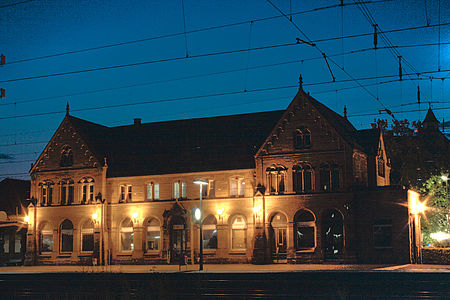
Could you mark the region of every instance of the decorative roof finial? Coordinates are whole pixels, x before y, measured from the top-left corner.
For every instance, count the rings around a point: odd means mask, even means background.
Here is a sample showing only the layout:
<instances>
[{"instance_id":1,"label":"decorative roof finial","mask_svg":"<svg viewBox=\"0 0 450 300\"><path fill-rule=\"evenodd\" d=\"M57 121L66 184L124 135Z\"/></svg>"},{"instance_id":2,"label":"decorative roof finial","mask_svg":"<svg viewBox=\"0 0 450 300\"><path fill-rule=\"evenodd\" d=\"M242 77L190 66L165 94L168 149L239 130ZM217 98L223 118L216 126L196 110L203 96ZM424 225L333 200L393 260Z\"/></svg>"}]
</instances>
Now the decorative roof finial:
<instances>
[{"instance_id":1,"label":"decorative roof finial","mask_svg":"<svg viewBox=\"0 0 450 300\"><path fill-rule=\"evenodd\" d=\"M69 102L67 102L66 107L66 115L69 115Z\"/></svg>"},{"instance_id":2,"label":"decorative roof finial","mask_svg":"<svg viewBox=\"0 0 450 300\"><path fill-rule=\"evenodd\" d=\"M302 76L300 73L299 80L299 90L303 90L303 83Z\"/></svg>"},{"instance_id":3,"label":"decorative roof finial","mask_svg":"<svg viewBox=\"0 0 450 300\"><path fill-rule=\"evenodd\" d=\"M348 119L347 118L347 109L345 104L344 106L344 118Z\"/></svg>"}]
</instances>

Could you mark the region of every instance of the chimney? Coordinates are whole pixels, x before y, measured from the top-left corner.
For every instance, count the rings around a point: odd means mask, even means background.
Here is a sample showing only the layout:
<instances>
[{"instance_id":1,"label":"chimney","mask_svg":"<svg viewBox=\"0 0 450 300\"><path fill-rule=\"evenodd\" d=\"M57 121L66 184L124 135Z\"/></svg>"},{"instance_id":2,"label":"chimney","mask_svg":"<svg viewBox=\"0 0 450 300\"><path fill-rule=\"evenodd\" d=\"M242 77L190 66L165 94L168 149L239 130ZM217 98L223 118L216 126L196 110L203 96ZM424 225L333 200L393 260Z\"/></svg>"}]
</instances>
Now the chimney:
<instances>
[{"instance_id":1,"label":"chimney","mask_svg":"<svg viewBox=\"0 0 450 300\"><path fill-rule=\"evenodd\" d=\"M140 125L141 123L141 118L134 118L134 125Z\"/></svg>"}]
</instances>

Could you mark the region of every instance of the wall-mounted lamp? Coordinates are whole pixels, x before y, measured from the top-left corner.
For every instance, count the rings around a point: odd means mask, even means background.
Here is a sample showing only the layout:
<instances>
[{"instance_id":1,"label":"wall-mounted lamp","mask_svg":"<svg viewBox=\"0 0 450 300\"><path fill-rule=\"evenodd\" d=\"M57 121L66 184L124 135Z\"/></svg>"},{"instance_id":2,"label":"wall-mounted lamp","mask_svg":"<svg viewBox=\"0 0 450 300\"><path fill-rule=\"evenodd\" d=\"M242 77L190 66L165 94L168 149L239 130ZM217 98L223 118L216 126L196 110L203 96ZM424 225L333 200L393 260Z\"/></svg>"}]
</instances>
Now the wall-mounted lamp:
<instances>
[{"instance_id":1,"label":"wall-mounted lamp","mask_svg":"<svg viewBox=\"0 0 450 300\"><path fill-rule=\"evenodd\" d=\"M261 205L258 205L253 207L253 212L257 215L259 215L261 213L262 209Z\"/></svg>"},{"instance_id":2,"label":"wall-mounted lamp","mask_svg":"<svg viewBox=\"0 0 450 300\"><path fill-rule=\"evenodd\" d=\"M138 221L138 213L137 212L133 212L132 214L132 218L134 223L138 223L139 219Z\"/></svg>"},{"instance_id":3,"label":"wall-mounted lamp","mask_svg":"<svg viewBox=\"0 0 450 300\"><path fill-rule=\"evenodd\" d=\"M30 217L29 216L25 216L24 219L25 222L29 224L30 222Z\"/></svg>"},{"instance_id":4,"label":"wall-mounted lamp","mask_svg":"<svg viewBox=\"0 0 450 300\"><path fill-rule=\"evenodd\" d=\"M93 220L95 224L97 224L99 220L98 215L97 213L93 213L91 217L92 217L92 221Z\"/></svg>"}]
</instances>

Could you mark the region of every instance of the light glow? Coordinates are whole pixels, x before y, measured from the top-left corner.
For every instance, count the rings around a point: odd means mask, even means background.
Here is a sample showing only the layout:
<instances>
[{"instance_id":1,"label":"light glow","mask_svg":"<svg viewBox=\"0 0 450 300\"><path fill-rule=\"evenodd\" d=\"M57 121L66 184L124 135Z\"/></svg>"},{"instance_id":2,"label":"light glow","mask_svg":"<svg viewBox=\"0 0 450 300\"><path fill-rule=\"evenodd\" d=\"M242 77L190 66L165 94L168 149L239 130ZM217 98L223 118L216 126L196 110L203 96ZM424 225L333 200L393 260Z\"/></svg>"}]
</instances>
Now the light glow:
<instances>
[{"instance_id":1,"label":"light glow","mask_svg":"<svg viewBox=\"0 0 450 300\"><path fill-rule=\"evenodd\" d=\"M442 174L441 179L446 182L448 181L448 176L444 175L443 176Z\"/></svg>"},{"instance_id":2,"label":"light glow","mask_svg":"<svg viewBox=\"0 0 450 300\"><path fill-rule=\"evenodd\" d=\"M138 217L138 213L137 212L133 212L132 214L132 218L136 220Z\"/></svg>"},{"instance_id":3,"label":"light glow","mask_svg":"<svg viewBox=\"0 0 450 300\"><path fill-rule=\"evenodd\" d=\"M217 208L217 213L220 217L221 216L224 214L224 208L220 208L218 210Z\"/></svg>"},{"instance_id":4,"label":"light glow","mask_svg":"<svg viewBox=\"0 0 450 300\"><path fill-rule=\"evenodd\" d=\"M442 241L445 240L450 239L450 234L443 232L435 232L437 233L432 233L430 234L431 238L438 241Z\"/></svg>"},{"instance_id":5,"label":"light glow","mask_svg":"<svg viewBox=\"0 0 450 300\"><path fill-rule=\"evenodd\" d=\"M260 213L262 209L261 206L262 205L257 205L259 206L255 206L253 209L253 212L256 214Z\"/></svg>"},{"instance_id":6,"label":"light glow","mask_svg":"<svg viewBox=\"0 0 450 300\"><path fill-rule=\"evenodd\" d=\"M28 223L30 222L30 217L29 216L25 216L24 221Z\"/></svg>"},{"instance_id":7,"label":"light glow","mask_svg":"<svg viewBox=\"0 0 450 300\"><path fill-rule=\"evenodd\" d=\"M201 212L199 208L196 208L194 212L194 216L197 221L199 221L201 218Z\"/></svg>"},{"instance_id":8,"label":"light glow","mask_svg":"<svg viewBox=\"0 0 450 300\"><path fill-rule=\"evenodd\" d=\"M97 213L93 213L92 216L92 218L95 222L98 218L98 217Z\"/></svg>"},{"instance_id":9,"label":"light glow","mask_svg":"<svg viewBox=\"0 0 450 300\"><path fill-rule=\"evenodd\" d=\"M204 180L197 179L193 181L195 185L196 184L203 185L207 185L208 183L208 182Z\"/></svg>"}]
</instances>

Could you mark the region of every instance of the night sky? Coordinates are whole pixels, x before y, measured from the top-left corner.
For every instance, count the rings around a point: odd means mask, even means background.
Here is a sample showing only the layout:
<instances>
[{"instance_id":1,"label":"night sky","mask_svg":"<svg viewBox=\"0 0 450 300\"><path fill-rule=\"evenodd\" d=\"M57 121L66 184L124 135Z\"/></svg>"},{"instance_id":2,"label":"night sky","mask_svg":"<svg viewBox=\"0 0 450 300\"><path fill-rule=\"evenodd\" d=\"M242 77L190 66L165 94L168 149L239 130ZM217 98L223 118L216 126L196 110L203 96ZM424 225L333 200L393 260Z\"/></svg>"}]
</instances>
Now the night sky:
<instances>
[{"instance_id":1,"label":"night sky","mask_svg":"<svg viewBox=\"0 0 450 300\"><path fill-rule=\"evenodd\" d=\"M418 0L369 1L363 5L347 0L339 7L340 1L294 0L247 1L179 0L174 1L100 0L32 1L0 0L0 52L6 56L6 64L0 67L0 88L6 89L6 98L0 100L0 177L29 178L28 171L64 117L66 102L70 103L71 115L108 126L132 124L134 118L142 118L142 122L150 122L285 109L297 92L298 78L302 73L305 91L341 115L345 104L351 121L357 129L368 128L375 118L393 119L379 110L390 109L397 119L419 120L424 118L429 100L438 120L450 119L449 85L450 81L450 1ZM373 22L378 24L378 32L407 29L378 35L377 50L374 50ZM399 78L398 55L402 56L402 82ZM421 92L421 112L417 103L417 85ZM331 74L322 52L326 54Z\"/></svg>"}]
</instances>

